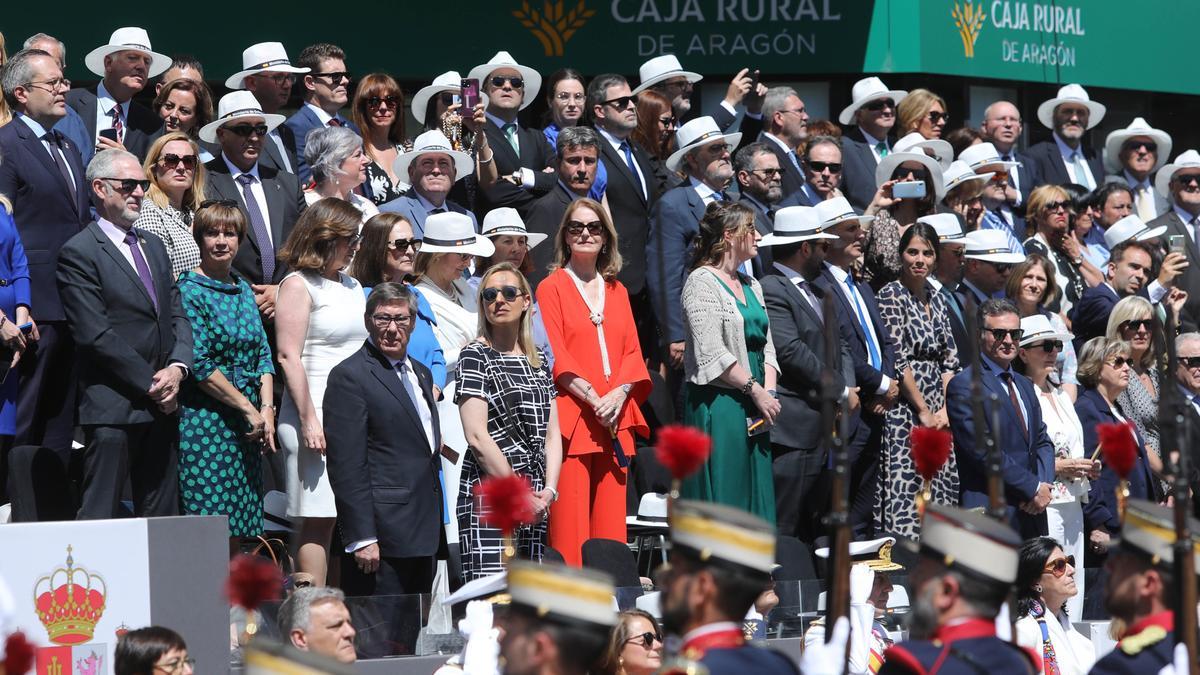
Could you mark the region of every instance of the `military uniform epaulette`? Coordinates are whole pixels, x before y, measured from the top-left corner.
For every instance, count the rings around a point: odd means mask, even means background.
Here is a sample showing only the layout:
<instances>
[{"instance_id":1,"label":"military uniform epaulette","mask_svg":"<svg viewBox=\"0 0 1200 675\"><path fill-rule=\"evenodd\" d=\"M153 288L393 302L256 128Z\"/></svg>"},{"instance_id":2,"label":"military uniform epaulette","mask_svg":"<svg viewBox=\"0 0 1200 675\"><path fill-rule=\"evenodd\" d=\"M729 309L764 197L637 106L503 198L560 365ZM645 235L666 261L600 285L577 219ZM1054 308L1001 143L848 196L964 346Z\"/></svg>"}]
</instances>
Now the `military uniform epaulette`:
<instances>
[{"instance_id":1,"label":"military uniform epaulette","mask_svg":"<svg viewBox=\"0 0 1200 675\"><path fill-rule=\"evenodd\" d=\"M1100 675L1124 673L1157 673L1160 668L1171 663L1174 644L1173 627L1173 613L1168 611L1145 619L1124 635L1113 650L1106 656L1097 662L1091 672Z\"/></svg>"}]
</instances>

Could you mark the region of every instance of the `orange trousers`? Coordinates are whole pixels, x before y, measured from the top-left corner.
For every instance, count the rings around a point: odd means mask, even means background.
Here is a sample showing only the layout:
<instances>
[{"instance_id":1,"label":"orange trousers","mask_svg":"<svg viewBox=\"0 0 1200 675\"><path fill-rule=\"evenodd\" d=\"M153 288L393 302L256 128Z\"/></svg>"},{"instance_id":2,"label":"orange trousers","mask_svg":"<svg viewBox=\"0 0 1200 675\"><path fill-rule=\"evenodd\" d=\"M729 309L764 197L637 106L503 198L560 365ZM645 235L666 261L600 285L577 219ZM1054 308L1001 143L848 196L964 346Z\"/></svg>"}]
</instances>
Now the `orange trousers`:
<instances>
[{"instance_id":1,"label":"orange trousers","mask_svg":"<svg viewBox=\"0 0 1200 675\"><path fill-rule=\"evenodd\" d=\"M581 548L585 541L592 538L602 538L626 542L627 487L627 470L620 467L611 451L564 457L558 485L559 500L551 506L549 522L549 545L562 554L566 564L578 567L582 565ZM631 454L635 448L633 436L629 431L620 431L619 436L623 447Z\"/></svg>"}]
</instances>

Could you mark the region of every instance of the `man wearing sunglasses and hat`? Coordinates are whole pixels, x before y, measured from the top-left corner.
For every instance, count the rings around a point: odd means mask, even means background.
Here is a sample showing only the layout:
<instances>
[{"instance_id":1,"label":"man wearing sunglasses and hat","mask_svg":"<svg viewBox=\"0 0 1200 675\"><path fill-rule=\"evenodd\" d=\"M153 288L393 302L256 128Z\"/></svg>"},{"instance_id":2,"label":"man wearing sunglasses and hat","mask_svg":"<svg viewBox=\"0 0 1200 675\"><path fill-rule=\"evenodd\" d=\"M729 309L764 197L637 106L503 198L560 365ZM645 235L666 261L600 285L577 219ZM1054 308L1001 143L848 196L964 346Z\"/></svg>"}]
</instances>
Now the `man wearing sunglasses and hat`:
<instances>
[{"instance_id":1,"label":"man wearing sunglasses and hat","mask_svg":"<svg viewBox=\"0 0 1200 675\"><path fill-rule=\"evenodd\" d=\"M906 91L889 89L878 77L868 77L856 82L852 89L852 103L841 111L838 121L844 125L855 125L842 139L843 166L842 181L842 192L856 210L861 213L872 201L877 190L876 167L892 150L889 136L896 122L896 106L907 95Z\"/></svg>"},{"instance_id":2,"label":"man wearing sunglasses and hat","mask_svg":"<svg viewBox=\"0 0 1200 675\"><path fill-rule=\"evenodd\" d=\"M277 114L287 104L296 76L308 73L310 69L291 65L284 47L280 42L264 42L252 45L243 51L242 59L243 69L226 79L226 86L232 90L244 89L250 91L258 101L264 113ZM297 170L297 162L294 154L295 140L291 128L285 125L280 125L269 132L266 140L262 160L264 166L295 174Z\"/></svg>"},{"instance_id":3,"label":"man wearing sunglasses and hat","mask_svg":"<svg viewBox=\"0 0 1200 675\"><path fill-rule=\"evenodd\" d=\"M1153 174L1161 169L1166 163L1172 148L1172 137L1164 131L1150 127L1144 118L1136 117L1128 127L1111 132L1105 140L1105 165L1109 172L1105 182L1120 182L1127 185L1134 193L1134 212L1146 223L1169 211L1169 205L1165 195L1159 193L1154 189Z\"/></svg>"},{"instance_id":4,"label":"man wearing sunglasses and hat","mask_svg":"<svg viewBox=\"0 0 1200 675\"><path fill-rule=\"evenodd\" d=\"M338 112L349 102L351 77L345 64L346 54L339 46L327 43L318 43L306 47L300 54L298 60L300 67L309 70L302 77L304 104L285 123L294 137L295 172L305 185L311 180L311 171L306 162L304 150L308 133L314 129L329 126L339 126L346 127L361 135L356 125Z\"/></svg>"}]
</instances>

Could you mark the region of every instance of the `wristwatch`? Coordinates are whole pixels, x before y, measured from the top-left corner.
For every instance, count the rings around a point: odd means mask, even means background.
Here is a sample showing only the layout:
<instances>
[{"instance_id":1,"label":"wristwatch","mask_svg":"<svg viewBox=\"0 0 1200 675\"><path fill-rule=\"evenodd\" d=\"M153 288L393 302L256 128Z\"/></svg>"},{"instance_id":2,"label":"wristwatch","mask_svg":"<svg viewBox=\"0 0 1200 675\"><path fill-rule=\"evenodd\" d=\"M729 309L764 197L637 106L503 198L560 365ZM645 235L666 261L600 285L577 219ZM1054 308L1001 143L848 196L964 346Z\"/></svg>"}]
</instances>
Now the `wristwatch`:
<instances>
[{"instance_id":1,"label":"wristwatch","mask_svg":"<svg viewBox=\"0 0 1200 675\"><path fill-rule=\"evenodd\" d=\"M1071 264L1076 267L1077 267L1081 266L1082 262L1082 257L1078 257L1072 260L1071 259Z\"/></svg>"}]
</instances>

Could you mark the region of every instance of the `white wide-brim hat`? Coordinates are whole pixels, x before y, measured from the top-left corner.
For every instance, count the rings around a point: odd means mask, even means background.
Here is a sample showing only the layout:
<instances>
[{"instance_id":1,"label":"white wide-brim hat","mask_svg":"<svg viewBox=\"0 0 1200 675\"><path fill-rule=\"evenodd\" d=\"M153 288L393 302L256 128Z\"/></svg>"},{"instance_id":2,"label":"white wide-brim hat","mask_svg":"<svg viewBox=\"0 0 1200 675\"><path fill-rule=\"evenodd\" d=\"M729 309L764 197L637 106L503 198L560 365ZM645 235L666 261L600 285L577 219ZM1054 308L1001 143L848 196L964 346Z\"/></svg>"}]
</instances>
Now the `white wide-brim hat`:
<instances>
[{"instance_id":1,"label":"white wide-brim hat","mask_svg":"<svg viewBox=\"0 0 1200 675\"><path fill-rule=\"evenodd\" d=\"M893 152L884 157L877 166L875 172L876 188L891 179L892 173L903 163L913 161L921 163L926 169L934 186L935 192L934 197L935 201L940 201L944 197L945 191L943 180L943 168L937 160L921 151L916 149L906 152Z\"/></svg>"},{"instance_id":2,"label":"white wide-brim hat","mask_svg":"<svg viewBox=\"0 0 1200 675\"><path fill-rule=\"evenodd\" d=\"M1037 117L1044 126L1050 129L1054 128L1053 118L1055 109L1060 105L1066 103L1078 103L1087 107L1090 112L1087 128L1091 129L1099 124L1105 115L1107 109L1104 105L1091 100L1086 91L1081 85L1072 83L1065 85L1059 89L1057 96L1040 104L1037 110Z\"/></svg>"},{"instance_id":3,"label":"white wide-brim hat","mask_svg":"<svg viewBox=\"0 0 1200 675\"><path fill-rule=\"evenodd\" d=\"M500 236L526 236L528 248L532 248L547 239L549 235L544 233L532 233L528 232L525 225L518 212L510 207L500 207L490 211L485 215L482 225L482 236L489 238Z\"/></svg>"},{"instance_id":4,"label":"white wide-brim hat","mask_svg":"<svg viewBox=\"0 0 1200 675\"><path fill-rule=\"evenodd\" d=\"M694 72L684 70L677 57L672 54L666 54L651 59L642 64L639 69L639 85L632 90L632 94L637 94L663 81L677 77L685 77L688 82L693 84L702 80L702 75Z\"/></svg>"},{"instance_id":5,"label":"white wide-brim hat","mask_svg":"<svg viewBox=\"0 0 1200 675\"><path fill-rule=\"evenodd\" d=\"M892 147L892 152L925 152L932 155L939 163L943 172L948 169L954 159L953 147L949 142L939 139L927 139L917 132L912 132L897 141Z\"/></svg>"},{"instance_id":6,"label":"white wide-brim hat","mask_svg":"<svg viewBox=\"0 0 1200 675\"><path fill-rule=\"evenodd\" d=\"M245 49L242 56L242 69L228 78L225 83L229 89L237 90L244 88L244 77L265 72L276 72L296 74L310 73L310 68L292 66L282 43L278 42L264 42L255 44Z\"/></svg>"},{"instance_id":7,"label":"white wide-brim hat","mask_svg":"<svg viewBox=\"0 0 1200 675\"><path fill-rule=\"evenodd\" d=\"M686 154L700 146L715 140L724 139L727 143L736 147L739 143L742 136L741 132L723 133L715 121L710 115L691 120L676 130L676 138L679 148L666 159L666 167L672 171L678 170L680 162Z\"/></svg>"},{"instance_id":8,"label":"white wide-brim hat","mask_svg":"<svg viewBox=\"0 0 1200 675\"><path fill-rule=\"evenodd\" d=\"M1137 214L1131 214L1120 219L1105 230L1104 235L1105 245L1110 251L1119 245L1129 240L1146 241L1162 236L1167 230L1166 226L1150 227Z\"/></svg>"},{"instance_id":9,"label":"white wide-brim hat","mask_svg":"<svg viewBox=\"0 0 1200 675\"><path fill-rule=\"evenodd\" d=\"M928 225L934 229L939 238L939 244L965 244L965 235L959 215L953 213L937 213L918 217L916 222Z\"/></svg>"},{"instance_id":10,"label":"white wide-brim hat","mask_svg":"<svg viewBox=\"0 0 1200 675\"><path fill-rule=\"evenodd\" d=\"M960 186L974 182L985 183L991 180L995 172L976 173L967 163L961 160L956 160L943 174L943 180L945 191L947 194L952 190Z\"/></svg>"},{"instance_id":11,"label":"white wide-brim hat","mask_svg":"<svg viewBox=\"0 0 1200 675\"><path fill-rule=\"evenodd\" d=\"M1155 178L1155 188L1162 197L1170 198L1170 182L1176 172L1183 169L1200 169L1200 153L1193 149L1188 149L1179 155L1174 162L1163 166L1158 172Z\"/></svg>"},{"instance_id":12,"label":"white wide-brim hat","mask_svg":"<svg viewBox=\"0 0 1200 675\"><path fill-rule=\"evenodd\" d=\"M762 237L757 246L762 247L778 246L819 239L838 239L837 235L827 233L827 228L818 215L815 207L799 206L791 206L779 209L775 215L772 232Z\"/></svg>"},{"instance_id":13,"label":"white wide-brim hat","mask_svg":"<svg viewBox=\"0 0 1200 675\"><path fill-rule=\"evenodd\" d=\"M173 61L171 57L152 51L151 44L146 30L139 27L121 27L112 33L108 44L98 47L90 52L85 57L85 64L89 71L101 77L105 76L104 61L106 56L123 51L134 50L150 56L151 63L147 73L147 79L156 77L169 69Z\"/></svg>"},{"instance_id":14,"label":"white wide-brim hat","mask_svg":"<svg viewBox=\"0 0 1200 675\"><path fill-rule=\"evenodd\" d=\"M486 88L485 81L494 71L503 68L510 68L518 71L524 80L523 97L520 109L524 109L535 101L540 90L542 78L539 72L532 68L519 64L507 51L500 51L485 64L478 65L469 71L468 78L478 79L480 83L480 92L481 96Z\"/></svg>"},{"instance_id":15,"label":"white wide-brim hat","mask_svg":"<svg viewBox=\"0 0 1200 675\"><path fill-rule=\"evenodd\" d=\"M445 212L430 215L426 218L421 248L418 254L437 253L455 253L485 257L493 255L495 248L491 240L475 232L474 224L468 215L455 212Z\"/></svg>"},{"instance_id":16,"label":"white wide-brim hat","mask_svg":"<svg viewBox=\"0 0 1200 675\"><path fill-rule=\"evenodd\" d=\"M964 162L973 172L988 166L1001 166L1006 170L1018 166L1019 162L1003 160L994 145L989 142L982 142L966 147L960 154L957 161Z\"/></svg>"},{"instance_id":17,"label":"white wide-brim hat","mask_svg":"<svg viewBox=\"0 0 1200 675\"><path fill-rule=\"evenodd\" d=\"M218 128L235 121L254 118L263 118L270 132L284 122L286 118L282 115L265 113L262 109L261 105L251 92L243 90L228 93L220 99L218 106L218 117L200 129L199 134L200 139L209 143L218 143L216 132Z\"/></svg>"},{"instance_id":18,"label":"white wide-brim hat","mask_svg":"<svg viewBox=\"0 0 1200 675\"><path fill-rule=\"evenodd\" d=\"M875 216L861 215L857 214L846 198L842 196L838 196L818 202L814 208L823 229L828 229L848 220L856 220L864 224L874 221Z\"/></svg>"},{"instance_id":19,"label":"white wide-brim hat","mask_svg":"<svg viewBox=\"0 0 1200 675\"><path fill-rule=\"evenodd\" d=\"M1047 340L1058 340L1066 342L1074 339L1074 335L1068 332L1056 332L1045 315L1038 313L1020 319L1020 327L1022 334L1019 346L1024 347L1030 344Z\"/></svg>"},{"instance_id":20,"label":"white wide-brim hat","mask_svg":"<svg viewBox=\"0 0 1200 675\"><path fill-rule=\"evenodd\" d=\"M1022 262L1026 259L1026 255L1013 252L1009 247L1008 239L1005 232L1000 230L985 229L968 232L964 239L966 246L964 252L965 258L1001 264L1017 264Z\"/></svg>"},{"instance_id":21,"label":"white wide-brim hat","mask_svg":"<svg viewBox=\"0 0 1200 675\"><path fill-rule=\"evenodd\" d=\"M1158 147L1156 153L1156 162L1151 171L1157 171L1163 167L1169 156L1173 145L1171 136L1164 131L1153 128L1141 117L1136 117L1128 127L1111 132L1106 139L1104 160L1107 168L1111 173L1117 173L1122 169L1119 157L1122 147L1127 140L1137 137L1148 137L1155 141Z\"/></svg>"},{"instance_id":22,"label":"white wide-brim hat","mask_svg":"<svg viewBox=\"0 0 1200 675\"><path fill-rule=\"evenodd\" d=\"M423 133L415 139L412 150L400 154L394 162L393 169L397 176L407 180L410 164L423 154L447 154L453 159L456 171L455 182L474 172L474 162L466 152L454 150L448 138L439 130L431 130Z\"/></svg>"},{"instance_id":23,"label":"white wide-brim hat","mask_svg":"<svg viewBox=\"0 0 1200 675\"><path fill-rule=\"evenodd\" d=\"M880 99L891 98L895 104L899 104L901 100L907 96L909 92L902 90L889 90L879 77L867 77L855 83L852 89L852 103L843 109L839 115L839 122L844 125L852 124L854 116L858 109L868 102Z\"/></svg>"}]
</instances>

